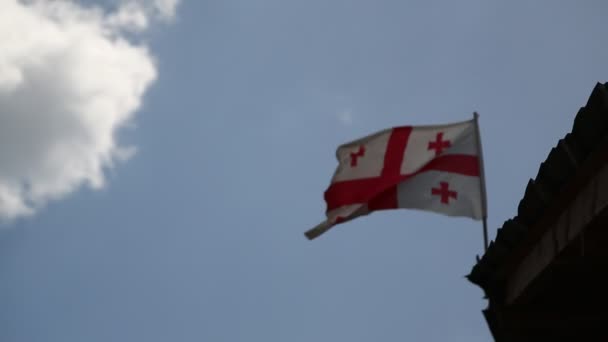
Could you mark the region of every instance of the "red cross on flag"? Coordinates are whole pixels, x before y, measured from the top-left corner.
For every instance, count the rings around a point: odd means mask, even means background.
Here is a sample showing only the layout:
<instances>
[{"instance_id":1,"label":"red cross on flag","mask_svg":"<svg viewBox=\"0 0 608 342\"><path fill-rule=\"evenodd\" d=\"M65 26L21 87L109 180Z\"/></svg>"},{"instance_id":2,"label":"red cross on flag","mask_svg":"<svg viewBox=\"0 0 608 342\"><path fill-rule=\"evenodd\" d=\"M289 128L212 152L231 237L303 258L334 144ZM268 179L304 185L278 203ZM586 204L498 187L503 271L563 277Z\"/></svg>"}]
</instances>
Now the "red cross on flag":
<instances>
[{"instance_id":1,"label":"red cross on flag","mask_svg":"<svg viewBox=\"0 0 608 342\"><path fill-rule=\"evenodd\" d=\"M405 208L426 210L453 216L462 216L480 220L485 217L485 191L483 181L481 155L478 126L476 118L468 121L444 125L398 127L381 131L358 140L340 146L336 153L339 164L334 174L329 187L325 192L325 200L327 204L326 220L305 234L310 239L314 239L335 225L378 210Z\"/></svg>"}]
</instances>

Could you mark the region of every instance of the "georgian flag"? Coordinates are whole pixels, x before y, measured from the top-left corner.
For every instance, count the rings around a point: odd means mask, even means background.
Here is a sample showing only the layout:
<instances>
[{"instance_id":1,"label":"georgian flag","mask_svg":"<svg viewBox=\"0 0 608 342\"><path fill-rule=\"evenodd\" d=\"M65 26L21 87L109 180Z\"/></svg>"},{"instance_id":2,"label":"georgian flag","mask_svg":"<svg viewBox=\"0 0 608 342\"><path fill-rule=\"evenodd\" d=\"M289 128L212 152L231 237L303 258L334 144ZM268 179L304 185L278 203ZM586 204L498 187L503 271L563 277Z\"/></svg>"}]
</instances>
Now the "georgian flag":
<instances>
[{"instance_id":1,"label":"georgian flag","mask_svg":"<svg viewBox=\"0 0 608 342\"><path fill-rule=\"evenodd\" d=\"M343 145L338 148L336 154L339 164L325 193L325 200L327 204L326 220L304 234L310 239L314 239L335 225L378 210L405 208L426 210L453 216L462 216L480 220L485 216L485 200L483 196L480 156L481 155L477 122L473 120L446 125L398 127L381 131L358 140Z\"/></svg>"}]
</instances>

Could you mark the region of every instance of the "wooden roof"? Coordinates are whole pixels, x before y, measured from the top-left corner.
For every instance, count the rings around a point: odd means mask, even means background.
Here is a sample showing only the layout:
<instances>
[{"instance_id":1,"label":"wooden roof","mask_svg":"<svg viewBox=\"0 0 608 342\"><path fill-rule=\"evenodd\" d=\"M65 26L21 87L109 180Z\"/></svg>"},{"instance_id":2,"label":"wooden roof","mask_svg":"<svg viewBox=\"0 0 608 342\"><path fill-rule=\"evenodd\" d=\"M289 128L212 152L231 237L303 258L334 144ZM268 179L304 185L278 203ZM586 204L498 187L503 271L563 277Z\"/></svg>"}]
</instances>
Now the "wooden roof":
<instances>
[{"instance_id":1,"label":"wooden roof","mask_svg":"<svg viewBox=\"0 0 608 342\"><path fill-rule=\"evenodd\" d=\"M608 302L608 163L608 84L597 83L586 105L577 113L571 133L559 140L539 169L537 176L529 181L515 217L506 221L498 231L495 239L467 277L483 289L490 302L484 314L496 341L551 340L555 341L592 340L605 335L603 323L608 323L608 313L602 312Z\"/></svg>"}]
</instances>

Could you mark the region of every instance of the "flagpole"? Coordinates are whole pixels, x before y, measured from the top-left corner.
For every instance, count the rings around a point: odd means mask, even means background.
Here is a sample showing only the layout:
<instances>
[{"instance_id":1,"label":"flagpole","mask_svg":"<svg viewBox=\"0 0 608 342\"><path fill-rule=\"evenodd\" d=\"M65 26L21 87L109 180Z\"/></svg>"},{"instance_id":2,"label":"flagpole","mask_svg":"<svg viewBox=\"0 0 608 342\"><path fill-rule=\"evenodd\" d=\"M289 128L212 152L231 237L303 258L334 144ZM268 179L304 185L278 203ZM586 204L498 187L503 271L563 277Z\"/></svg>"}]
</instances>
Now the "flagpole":
<instances>
[{"instance_id":1,"label":"flagpole","mask_svg":"<svg viewBox=\"0 0 608 342\"><path fill-rule=\"evenodd\" d=\"M480 184L481 185L482 205L483 230L484 246L484 252L487 252L488 246L488 239L487 216L487 198L484 167L483 154L478 121L479 114L477 112L473 112L474 117L476 132L476 140L479 153Z\"/></svg>"}]
</instances>

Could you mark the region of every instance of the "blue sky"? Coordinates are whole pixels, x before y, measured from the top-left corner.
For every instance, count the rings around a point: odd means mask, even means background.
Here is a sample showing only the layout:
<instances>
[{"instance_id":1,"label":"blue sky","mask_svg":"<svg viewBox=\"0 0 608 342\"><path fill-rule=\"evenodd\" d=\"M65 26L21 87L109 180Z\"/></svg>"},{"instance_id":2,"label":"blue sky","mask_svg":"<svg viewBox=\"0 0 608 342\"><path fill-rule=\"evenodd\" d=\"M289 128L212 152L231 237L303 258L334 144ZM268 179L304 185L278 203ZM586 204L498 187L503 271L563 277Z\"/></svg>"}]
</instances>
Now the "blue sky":
<instances>
[{"instance_id":1,"label":"blue sky","mask_svg":"<svg viewBox=\"0 0 608 342\"><path fill-rule=\"evenodd\" d=\"M107 182L99 191L85 187L65 199L49 203L35 215L13 221L0 231L0 340L13 342L190 341L490 341L491 337L481 313L486 304L481 290L464 280L483 247L480 222L406 210L377 213L339 226L311 243L302 233L323 220L323 194L336 165L334 154L337 145L389 126L435 124L470 119L473 111L479 111L488 188L490 237L503 221L513 216L527 183L558 139L569 131L578 108L584 105L596 82L608 80L608 47L604 42L606 2L526 1L331 1L233 0L229 1L182 1L173 22L155 25L144 37L157 64L158 78L147 93L131 125L120 130L117 140L138 147L135 156L106 172Z\"/></svg>"}]
</instances>

